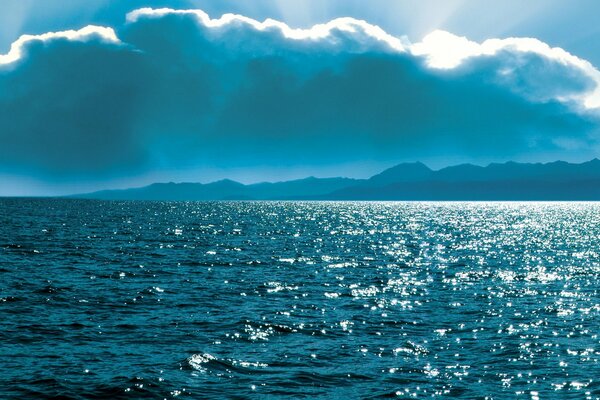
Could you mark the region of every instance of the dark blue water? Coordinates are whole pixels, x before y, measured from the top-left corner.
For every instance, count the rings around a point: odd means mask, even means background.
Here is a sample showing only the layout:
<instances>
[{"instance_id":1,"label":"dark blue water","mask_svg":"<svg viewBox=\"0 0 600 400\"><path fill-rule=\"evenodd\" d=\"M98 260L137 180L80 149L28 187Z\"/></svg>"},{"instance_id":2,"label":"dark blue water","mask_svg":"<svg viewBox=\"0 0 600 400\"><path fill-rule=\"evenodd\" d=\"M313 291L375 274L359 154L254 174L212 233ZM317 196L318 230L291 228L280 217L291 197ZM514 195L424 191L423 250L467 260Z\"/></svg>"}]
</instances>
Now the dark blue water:
<instances>
[{"instance_id":1,"label":"dark blue water","mask_svg":"<svg viewBox=\"0 0 600 400\"><path fill-rule=\"evenodd\" d=\"M600 203L375 203L229 202L191 203L0 199L0 398L129 398L133 399L286 397L355 398L448 398L599 399L600 393Z\"/></svg>"}]
</instances>

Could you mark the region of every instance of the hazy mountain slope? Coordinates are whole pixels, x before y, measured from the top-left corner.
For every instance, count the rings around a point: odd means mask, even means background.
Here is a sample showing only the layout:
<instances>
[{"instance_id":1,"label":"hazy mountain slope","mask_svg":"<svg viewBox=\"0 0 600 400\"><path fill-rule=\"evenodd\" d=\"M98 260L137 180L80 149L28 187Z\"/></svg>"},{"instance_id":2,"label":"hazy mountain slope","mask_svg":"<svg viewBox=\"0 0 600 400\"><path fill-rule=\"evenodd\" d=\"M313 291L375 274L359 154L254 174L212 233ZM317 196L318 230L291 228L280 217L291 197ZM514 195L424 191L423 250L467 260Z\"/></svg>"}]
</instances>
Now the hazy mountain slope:
<instances>
[{"instance_id":1,"label":"hazy mountain slope","mask_svg":"<svg viewBox=\"0 0 600 400\"><path fill-rule=\"evenodd\" d=\"M549 163L494 163L484 167L468 164L452 166L435 171L420 163L404 163L385 170L367 180L343 178L309 178L297 180L271 183L267 182L248 185L229 180L223 180L207 184L193 183L157 183L145 187L123 190L112 190L72 196L70 197L121 200L203 200L248 199L263 200L276 199L353 200L600 200L600 160L595 159L584 163L576 164L560 161Z\"/></svg>"},{"instance_id":2,"label":"hazy mountain slope","mask_svg":"<svg viewBox=\"0 0 600 400\"><path fill-rule=\"evenodd\" d=\"M312 177L304 179L272 183L267 182L248 185L229 180L223 180L207 184L195 183L156 183L145 187L120 190L110 190L72 196L78 198L88 198L110 200L224 200L230 199L247 200L255 199L259 200L276 199L299 198L319 196L343 188L358 184L360 180L345 178L328 178L320 179Z\"/></svg>"}]
</instances>

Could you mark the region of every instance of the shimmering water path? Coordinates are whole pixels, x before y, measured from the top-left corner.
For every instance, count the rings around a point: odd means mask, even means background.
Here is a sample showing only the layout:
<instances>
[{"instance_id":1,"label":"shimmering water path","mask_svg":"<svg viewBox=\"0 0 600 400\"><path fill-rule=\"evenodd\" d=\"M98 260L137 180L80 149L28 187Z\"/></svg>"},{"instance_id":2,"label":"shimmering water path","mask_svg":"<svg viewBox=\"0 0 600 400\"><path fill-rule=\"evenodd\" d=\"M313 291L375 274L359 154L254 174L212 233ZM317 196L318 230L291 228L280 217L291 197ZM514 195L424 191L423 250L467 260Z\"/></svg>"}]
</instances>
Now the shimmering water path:
<instances>
[{"instance_id":1,"label":"shimmering water path","mask_svg":"<svg viewBox=\"0 0 600 400\"><path fill-rule=\"evenodd\" d=\"M576 203L350 203L249 202L181 203L0 199L0 398L120 399L309 397L314 398L449 398L600 399L600 204Z\"/></svg>"}]
</instances>

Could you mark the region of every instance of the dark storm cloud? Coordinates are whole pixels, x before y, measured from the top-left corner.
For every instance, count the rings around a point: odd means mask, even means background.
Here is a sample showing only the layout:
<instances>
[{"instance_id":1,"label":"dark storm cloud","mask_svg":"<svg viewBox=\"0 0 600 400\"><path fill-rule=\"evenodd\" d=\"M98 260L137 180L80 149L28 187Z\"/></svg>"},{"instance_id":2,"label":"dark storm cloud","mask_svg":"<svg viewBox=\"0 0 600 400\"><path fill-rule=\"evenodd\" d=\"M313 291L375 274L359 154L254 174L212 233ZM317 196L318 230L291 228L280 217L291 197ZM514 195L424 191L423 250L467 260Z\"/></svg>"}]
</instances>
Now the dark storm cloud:
<instances>
[{"instance_id":1,"label":"dark storm cloud","mask_svg":"<svg viewBox=\"0 0 600 400\"><path fill-rule=\"evenodd\" d=\"M234 18L225 24L207 20L203 14L147 11L131 15L128 23L118 29L114 38L105 32L51 36L23 41L17 58L14 52L0 60L0 170L27 172L50 179L123 177L137 172L202 165L211 167L325 165L371 160L380 161L434 157L511 157L524 154L537 155L595 145L597 123L593 91L597 85L595 68L579 59L530 42L504 44L493 51L473 43L455 49L460 58L447 60L443 51L411 45L362 22L343 19L307 32L295 31L276 23L259 24L253 21ZM459 39L450 37L449 46Z\"/></svg>"},{"instance_id":2,"label":"dark storm cloud","mask_svg":"<svg viewBox=\"0 0 600 400\"><path fill-rule=\"evenodd\" d=\"M143 160L144 155L134 138L133 125L141 87L137 75L145 68L139 61L139 54L96 40L74 43L60 38L49 43L36 42L27 47L27 59L20 62L12 71L0 72L0 136L3 144L0 148L0 158L4 165L35 169L52 173L79 174L109 173L118 167L134 167Z\"/></svg>"}]
</instances>

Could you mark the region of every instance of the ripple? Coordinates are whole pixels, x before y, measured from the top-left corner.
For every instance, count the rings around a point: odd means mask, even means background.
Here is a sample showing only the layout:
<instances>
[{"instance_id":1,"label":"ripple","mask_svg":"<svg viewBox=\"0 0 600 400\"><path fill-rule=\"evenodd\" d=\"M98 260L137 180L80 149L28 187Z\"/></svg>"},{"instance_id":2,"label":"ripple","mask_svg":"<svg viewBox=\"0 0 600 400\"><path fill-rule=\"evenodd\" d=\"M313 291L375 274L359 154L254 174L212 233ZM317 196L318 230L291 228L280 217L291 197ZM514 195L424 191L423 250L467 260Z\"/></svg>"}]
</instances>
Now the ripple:
<instances>
[{"instance_id":1,"label":"ripple","mask_svg":"<svg viewBox=\"0 0 600 400\"><path fill-rule=\"evenodd\" d=\"M600 203L583 203L189 202L106 202L46 199L1 200L0 207L9 224L0 225L0 302L2 375L0 381L1 398L247 398L251 397L358 398L598 398L600 298Z\"/></svg>"}]
</instances>

